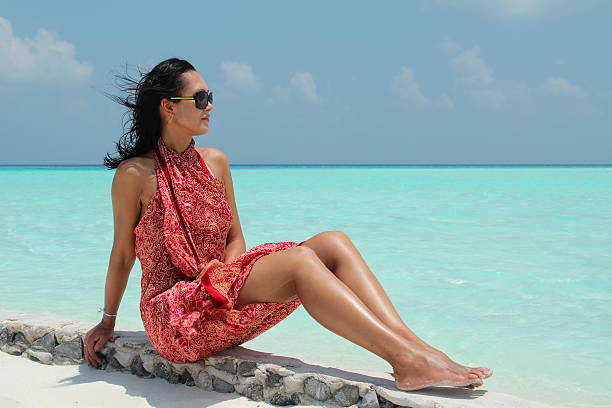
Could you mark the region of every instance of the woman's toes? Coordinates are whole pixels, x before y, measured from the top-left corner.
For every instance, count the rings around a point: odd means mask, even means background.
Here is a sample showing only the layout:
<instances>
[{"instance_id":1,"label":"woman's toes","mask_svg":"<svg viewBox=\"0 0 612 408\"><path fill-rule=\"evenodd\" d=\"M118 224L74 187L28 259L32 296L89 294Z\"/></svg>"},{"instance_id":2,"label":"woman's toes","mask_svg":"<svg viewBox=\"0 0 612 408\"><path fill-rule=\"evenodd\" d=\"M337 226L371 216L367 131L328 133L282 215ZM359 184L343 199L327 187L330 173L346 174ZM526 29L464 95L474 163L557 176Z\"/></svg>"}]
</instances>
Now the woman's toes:
<instances>
[{"instance_id":1,"label":"woman's toes","mask_svg":"<svg viewBox=\"0 0 612 408\"><path fill-rule=\"evenodd\" d=\"M482 378L488 378L492 375L493 371L489 368L483 367L478 367L474 369L476 370L480 373L481 373Z\"/></svg>"},{"instance_id":2,"label":"woman's toes","mask_svg":"<svg viewBox=\"0 0 612 408\"><path fill-rule=\"evenodd\" d=\"M481 378L489 378L492 374L492 370L488 368L482 367L468 367L469 372L472 373L476 374Z\"/></svg>"}]
</instances>

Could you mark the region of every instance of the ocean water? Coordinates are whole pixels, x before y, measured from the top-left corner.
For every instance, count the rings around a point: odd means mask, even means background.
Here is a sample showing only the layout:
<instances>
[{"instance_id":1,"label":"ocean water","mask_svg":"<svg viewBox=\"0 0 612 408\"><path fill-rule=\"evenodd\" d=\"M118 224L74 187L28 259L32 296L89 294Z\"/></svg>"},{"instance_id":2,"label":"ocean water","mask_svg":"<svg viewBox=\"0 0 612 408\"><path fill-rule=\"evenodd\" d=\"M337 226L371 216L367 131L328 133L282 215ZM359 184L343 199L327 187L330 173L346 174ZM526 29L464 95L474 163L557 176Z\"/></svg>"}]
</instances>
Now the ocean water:
<instances>
[{"instance_id":1,"label":"ocean water","mask_svg":"<svg viewBox=\"0 0 612 408\"><path fill-rule=\"evenodd\" d=\"M238 209L248 248L265 242L302 241L328 229L346 232L385 289L406 324L421 338L462 364L492 367L496 372L481 388L511 394L524 398L567 407L612 407L612 167L533 166L529 167L462 166L231 166ZM113 232L110 187L114 172L101 166L31 167L0 166L0 307L94 322L99 321ZM320 326L302 306L281 323L243 346L293 356L327 365L368 370L391 371L387 362ZM144 330L139 316L140 264L136 260L119 311L117 327Z\"/></svg>"}]
</instances>

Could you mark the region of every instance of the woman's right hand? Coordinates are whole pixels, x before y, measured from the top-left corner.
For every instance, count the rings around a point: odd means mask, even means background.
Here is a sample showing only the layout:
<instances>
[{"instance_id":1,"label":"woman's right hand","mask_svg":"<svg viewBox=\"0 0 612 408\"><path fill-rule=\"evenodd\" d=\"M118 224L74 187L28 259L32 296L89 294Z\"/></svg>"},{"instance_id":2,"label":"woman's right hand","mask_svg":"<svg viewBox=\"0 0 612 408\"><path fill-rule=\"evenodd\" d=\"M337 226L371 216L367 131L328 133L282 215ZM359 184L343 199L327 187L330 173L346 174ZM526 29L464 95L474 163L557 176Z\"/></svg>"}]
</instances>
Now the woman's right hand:
<instances>
[{"instance_id":1,"label":"woman's right hand","mask_svg":"<svg viewBox=\"0 0 612 408\"><path fill-rule=\"evenodd\" d=\"M114 333L114 327L101 322L87 332L84 337L84 355L85 359L90 366L98 368L102 362L102 358L98 353L113 335Z\"/></svg>"}]
</instances>

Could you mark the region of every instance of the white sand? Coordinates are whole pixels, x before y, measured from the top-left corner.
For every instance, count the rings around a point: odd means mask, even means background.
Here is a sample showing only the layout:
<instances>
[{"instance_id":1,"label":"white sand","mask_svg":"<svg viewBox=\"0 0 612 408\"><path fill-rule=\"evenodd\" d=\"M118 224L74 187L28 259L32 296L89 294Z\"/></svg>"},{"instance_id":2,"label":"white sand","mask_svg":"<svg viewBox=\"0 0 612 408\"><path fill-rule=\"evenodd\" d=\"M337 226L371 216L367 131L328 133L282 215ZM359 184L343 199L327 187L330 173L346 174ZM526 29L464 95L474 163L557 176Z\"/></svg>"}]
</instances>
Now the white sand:
<instances>
[{"instance_id":1,"label":"white sand","mask_svg":"<svg viewBox=\"0 0 612 408\"><path fill-rule=\"evenodd\" d=\"M61 366L41 364L22 357L0 352L0 408L79 407L128 407L132 408L159 407L185 408L190 407L213 407L218 408L241 407L276 407L265 402L256 402L234 393L228 394L204 391L197 387L189 387L182 384L170 384L166 380L158 378L143 379L129 373L103 371L91 367L86 364Z\"/></svg>"},{"instance_id":2,"label":"white sand","mask_svg":"<svg viewBox=\"0 0 612 408\"><path fill-rule=\"evenodd\" d=\"M195 386L189 387L184 384L172 384L161 378L140 378L128 372L109 372L93 368L86 364L74 365L45 365L22 357L0 352L0 408L30 407L34 408L95 407L137 408L144 407L170 407L174 408L203 407L225 408L234 407L254 407L271 408L275 406L263 401L253 401L234 393L207 392ZM295 365L295 359L285 356L267 354L265 360L277 364L291 358L293 371L317 372L359 381L366 381L377 385L377 391L387 399L398 404L418 408L429 408L435 406L446 408L553 408L549 405L521 399L511 395L487 391L483 386L472 391L454 387L436 387L407 393L397 390L393 385L392 377L387 373L374 373L328 367L301 361ZM238 347L221 353L246 357L259 352ZM301 407L317 407L314 405L301 405Z\"/></svg>"}]
</instances>

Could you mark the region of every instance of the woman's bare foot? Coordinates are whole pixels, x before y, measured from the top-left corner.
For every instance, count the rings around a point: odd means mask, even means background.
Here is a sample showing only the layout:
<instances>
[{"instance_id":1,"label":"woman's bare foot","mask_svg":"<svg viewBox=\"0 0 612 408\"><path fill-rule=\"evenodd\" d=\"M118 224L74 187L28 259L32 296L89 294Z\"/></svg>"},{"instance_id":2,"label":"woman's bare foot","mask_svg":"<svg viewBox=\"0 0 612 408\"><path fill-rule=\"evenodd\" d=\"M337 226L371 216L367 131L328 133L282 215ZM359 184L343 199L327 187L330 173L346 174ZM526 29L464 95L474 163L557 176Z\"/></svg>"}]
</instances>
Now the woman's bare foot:
<instances>
[{"instance_id":1,"label":"woman's bare foot","mask_svg":"<svg viewBox=\"0 0 612 408\"><path fill-rule=\"evenodd\" d=\"M464 386L462 386L463 388L474 389L483 385L483 384L482 380L480 383L472 383L468 385ZM396 376L392 373L388 373L392 376L394 377Z\"/></svg>"},{"instance_id":2,"label":"woman's bare foot","mask_svg":"<svg viewBox=\"0 0 612 408\"><path fill-rule=\"evenodd\" d=\"M463 368L469 372L477 374L481 379L489 378L493 374L493 370L489 368L485 367L475 367L467 366L457 363L451 359L443 352L431 346L423 341L419 339L418 343L426 350L438 355L444 359L450 364Z\"/></svg>"},{"instance_id":3,"label":"woman's bare foot","mask_svg":"<svg viewBox=\"0 0 612 408\"><path fill-rule=\"evenodd\" d=\"M394 364L394 375L396 387L401 390L411 391L433 386L447 386L466 387L470 388L482 385L482 379L479 374L469 371L465 367L455 363L451 360L429 350L421 349L416 349L412 355L404 355L399 361Z\"/></svg>"},{"instance_id":4,"label":"woman's bare foot","mask_svg":"<svg viewBox=\"0 0 612 408\"><path fill-rule=\"evenodd\" d=\"M457 363L448 357L444 352L438 351L438 353L443 359L447 360L450 364L455 365L467 370L468 372L477 374L480 378L485 379L491 377L494 371L490 368L484 367L475 367L467 366Z\"/></svg>"}]
</instances>

